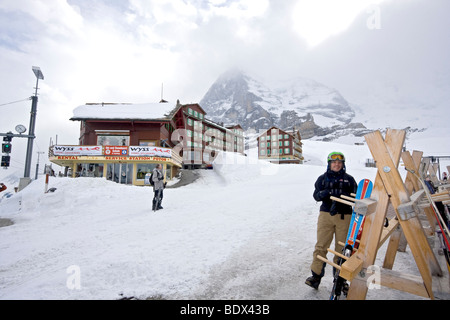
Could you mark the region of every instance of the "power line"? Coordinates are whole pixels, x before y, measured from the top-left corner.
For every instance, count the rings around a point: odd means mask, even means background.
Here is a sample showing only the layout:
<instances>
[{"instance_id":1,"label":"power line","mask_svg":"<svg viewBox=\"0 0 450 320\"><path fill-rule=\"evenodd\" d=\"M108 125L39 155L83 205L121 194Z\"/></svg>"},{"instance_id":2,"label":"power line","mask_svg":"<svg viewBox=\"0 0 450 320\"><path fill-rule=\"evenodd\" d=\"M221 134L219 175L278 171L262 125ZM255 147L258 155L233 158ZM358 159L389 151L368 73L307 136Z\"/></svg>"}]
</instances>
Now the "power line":
<instances>
[{"instance_id":1,"label":"power line","mask_svg":"<svg viewBox=\"0 0 450 320\"><path fill-rule=\"evenodd\" d=\"M0 107L3 106L9 105L12 104L21 102L29 100L31 100L31 98L27 98L27 99L20 100L7 103L1 104L0 103Z\"/></svg>"}]
</instances>

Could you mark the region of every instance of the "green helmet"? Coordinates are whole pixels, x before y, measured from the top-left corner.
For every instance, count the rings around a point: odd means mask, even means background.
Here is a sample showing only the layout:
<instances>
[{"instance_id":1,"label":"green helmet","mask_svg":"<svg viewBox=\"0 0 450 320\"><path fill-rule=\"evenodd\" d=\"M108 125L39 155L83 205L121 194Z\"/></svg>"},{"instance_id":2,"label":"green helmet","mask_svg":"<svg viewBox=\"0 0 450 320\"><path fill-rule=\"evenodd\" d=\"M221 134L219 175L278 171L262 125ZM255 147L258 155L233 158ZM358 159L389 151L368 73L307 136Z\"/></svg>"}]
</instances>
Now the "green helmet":
<instances>
[{"instance_id":1,"label":"green helmet","mask_svg":"<svg viewBox=\"0 0 450 320\"><path fill-rule=\"evenodd\" d=\"M343 153L339 152L332 152L328 155L327 160L328 162L336 160L340 161L345 162L345 157Z\"/></svg>"}]
</instances>

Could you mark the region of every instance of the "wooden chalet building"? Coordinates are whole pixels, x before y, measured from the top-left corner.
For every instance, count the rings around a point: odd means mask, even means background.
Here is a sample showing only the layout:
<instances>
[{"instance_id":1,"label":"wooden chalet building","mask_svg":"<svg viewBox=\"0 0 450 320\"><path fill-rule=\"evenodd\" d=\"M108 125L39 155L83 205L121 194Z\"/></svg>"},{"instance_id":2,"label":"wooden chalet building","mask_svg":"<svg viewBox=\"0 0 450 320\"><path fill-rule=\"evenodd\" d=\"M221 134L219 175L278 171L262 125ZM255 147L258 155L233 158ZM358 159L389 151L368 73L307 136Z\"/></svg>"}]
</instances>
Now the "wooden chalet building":
<instances>
[{"instance_id":1,"label":"wooden chalet building","mask_svg":"<svg viewBox=\"0 0 450 320\"><path fill-rule=\"evenodd\" d=\"M257 138L258 148L258 158L264 160L279 164L286 163L302 164L304 159L302 153L302 146L301 137L299 131L285 131L276 127L272 127L265 131Z\"/></svg>"},{"instance_id":2,"label":"wooden chalet building","mask_svg":"<svg viewBox=\"0 0 450 320\"><path fill-rule=\"evenodd\" d=\"M240 126L226 127L206 119L206 112L197 104L191 104L181 105L178 100L176 105L168 103L160 103L142 104L90 103L74 108L72 121L80 121L80 134L78 145L58 145L50 146L49 155L50 161L66 168L66 172L73 177L85 176L90 177L102 177L119 183L137 185L145 185L145 174L151 172L158 163L162 164L166 179L172 179L177 173L180 168L203 168L211 165L218 151L226 151L244 153L244 140L243 131Z\"/></svg>"}]
</instances>

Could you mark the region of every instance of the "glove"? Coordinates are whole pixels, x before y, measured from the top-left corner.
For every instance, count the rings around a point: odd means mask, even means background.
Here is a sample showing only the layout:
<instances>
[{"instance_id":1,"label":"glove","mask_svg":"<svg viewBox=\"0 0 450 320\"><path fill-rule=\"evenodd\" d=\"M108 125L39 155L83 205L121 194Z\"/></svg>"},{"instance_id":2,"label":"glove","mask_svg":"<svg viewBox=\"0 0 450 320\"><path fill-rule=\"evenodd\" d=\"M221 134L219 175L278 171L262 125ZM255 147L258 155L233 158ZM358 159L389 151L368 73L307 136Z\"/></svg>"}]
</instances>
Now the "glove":
<instances>
[{"instance_id":1,"label":"glove","mask_svg":"<svg viewBox=\"0 0 450 320\"><path fill-rule=\"evenodd\" d=\"M320 191L318 194L319 198L323 200L324 199L328 198L330 195L330 193L328 189L327 189Z\"/></svg>"},{"instance_id":2,"label":"glove","mask_svg":"<svg viewBox=\"0 0 450 320\"><path fill-rule=\"evenodd\" d=\"M330 210L330 215L333 216L337 214L338 212L338 204L337 202L333 200L332 203Z\"/></svg>"}]
</instances>

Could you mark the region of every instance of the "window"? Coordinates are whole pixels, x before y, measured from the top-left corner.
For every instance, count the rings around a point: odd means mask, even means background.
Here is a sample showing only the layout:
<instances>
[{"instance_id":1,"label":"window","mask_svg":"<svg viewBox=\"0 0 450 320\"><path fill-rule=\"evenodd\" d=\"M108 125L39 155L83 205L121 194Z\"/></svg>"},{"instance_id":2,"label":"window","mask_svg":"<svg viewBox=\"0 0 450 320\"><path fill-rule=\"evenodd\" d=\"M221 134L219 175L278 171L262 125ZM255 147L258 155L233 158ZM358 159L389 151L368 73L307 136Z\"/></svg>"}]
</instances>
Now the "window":
<instances>
[{"instance_id":1,"label":"window","mask_svg":"<svg viewBox=\"0 0 450 320\"><path fill-rule=\"evenodd\" d=\"M285 154L290 154L290 148L285 148L284 151Z\"/></svg>"},{"instance_id":2,"label":"window","mask_svg":"<svg viewBox=\"0 0 450 320\"><path fill-rule=\"evenodd\" d=\"M196 111L194 111L194 116L197 117L198 117L198 112Z\"/></svg>"},{"instance_id":3,"label":"window","mask_svg":"<svg viewBox=\"0 0 450 320\"><path fill-rule=\"evenodd\" d=\"M290 144L289 145L289 140L285 141L284 142L284 146L289 146Z\"/></svg>"},{"instance_id":4,"label":"window","mask_svg":"<svg viewBox=\"0 0 450 320\"><path fill-rule=\"evenodd\" d=\"M260 155L264 156L265 154L265 149L261 149L260 151Z\"/></svg>"},{"instance_id":5,"label":"window","mask_svg":"<svg viewBox=\"0 0 450 320\"><path fill-rule=\"evenodd\" d=\"M157 164L155 163L151 163L153 164L137 164L136 166L137 170L136 179L139 180L144 180L146 174L149 173L151 174L153 170L156 166Z\"/></svg>"},{"instance_id":6,"label":"window","mask_svg":"<svg viewBox=\"0 0 450 320\"><path fill-rule=\"evenodd\" d=\"M288 139L289 137L288 133L287 135L286 133L284 136L284 139Z\"/></svg>"},{"instance_id":7,"label":"window","mask_svg":"<svg viewBox=\"0 0 450 320\"><path fill-rule=\"evenodd\" d=\"M193 115L193 110L190 108L188 108L188 113L189 115Z\"/></svg>"},{"instance_id":8,"label":"window","mask_svg":"<svg viewBox=\"0 0 450 320\"><path fill-rule=\"evenodd\" d=\"M155 140L139 140L139 146L155 146L157 145Z\"/></svg>"},{"instance_id":9,"label":"window","mask_svg":"<svg viewBox=\"0 0 450 320\"><path fill-rule=\"evenodd\" d=\"M103 134L97 134L97 145L108 146L128 146L129 144L129 135L125 135L107 134L101 133Z\"/></svg>"},{"instance_id":10,"label":"window","mask_svg":"<svg viewBox=\"0 0 450 320\"><path fill-rule=\"evenodd\" d=\"M104 166L103 163L98 164L94 163L81 163L77 165L77 169L76 176L79 177L103 177L103 170Z\"/></svg>"}]
</instances>

